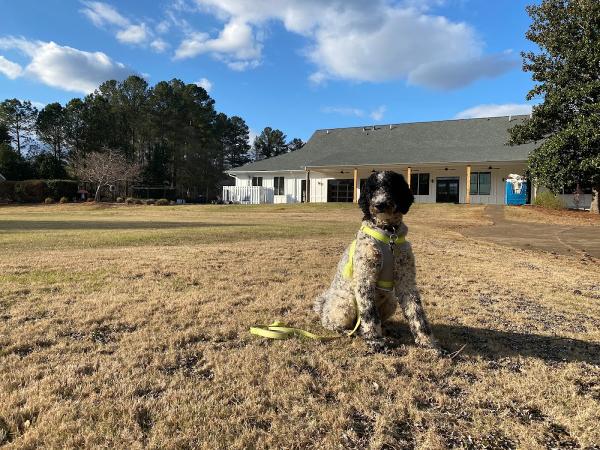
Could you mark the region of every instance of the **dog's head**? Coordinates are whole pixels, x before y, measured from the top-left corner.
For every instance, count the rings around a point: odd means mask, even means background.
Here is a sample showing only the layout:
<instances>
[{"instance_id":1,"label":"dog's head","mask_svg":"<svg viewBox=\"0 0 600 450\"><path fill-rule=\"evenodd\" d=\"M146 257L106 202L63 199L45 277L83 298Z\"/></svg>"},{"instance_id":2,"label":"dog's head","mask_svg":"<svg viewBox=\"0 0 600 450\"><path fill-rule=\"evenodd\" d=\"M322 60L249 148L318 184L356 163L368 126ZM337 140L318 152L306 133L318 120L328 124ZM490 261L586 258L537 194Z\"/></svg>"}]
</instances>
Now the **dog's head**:
<instances>
[{"instance_id":1,"label":"dog's head","mask_svg":"<svg viewBox=\"0 0 600 450\"><path fill-rule=\"evenodd\" d=\"M373 172L362 188L360 194L359 204L364 214L364 220L373 221L377 226L384 227L395 227L401 224L403 215L407 213L414 200L414 198L409 186L402 175L392 171L383 171L381 172Z\"/></svg>"}]
</instances>

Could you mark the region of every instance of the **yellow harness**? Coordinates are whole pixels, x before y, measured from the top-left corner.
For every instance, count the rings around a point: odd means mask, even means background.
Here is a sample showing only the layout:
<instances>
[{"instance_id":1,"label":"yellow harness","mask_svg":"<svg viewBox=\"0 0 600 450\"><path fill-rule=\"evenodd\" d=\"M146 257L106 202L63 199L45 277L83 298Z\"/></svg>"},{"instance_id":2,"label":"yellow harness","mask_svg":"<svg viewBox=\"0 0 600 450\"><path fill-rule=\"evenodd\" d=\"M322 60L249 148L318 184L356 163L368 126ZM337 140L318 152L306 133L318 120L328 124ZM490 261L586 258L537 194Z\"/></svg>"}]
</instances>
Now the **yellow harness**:
<instances>
[{"instance_id":1,"label":"yellow harness","mask_svg":"<svg viewBox=\"0 0 600 450\"><path fill-rule=\"evenodd\" d=\"M400 244L406 242L405 236L401 235L392 235L390 236L377 230L362 224L360 231L372 237L376 240L384 244L391 245ZM355 239L350 245L348 261L344 267L342 273L345 279L351 279L353 274L354 258L356 243ZM379 279L376 284L378 288L389 290L394 287L394 281L392 280Z\"/></svg>"},{"instance_id":2,"label":"yellow harness","mask_svg":"<svg viewBox=\"0 0 600 450\"><path fill-rule=\"evenodd\" d=\"M283 323L277 321L268 326L260 325L250 327L249 332L255 335L267 338L279 340L287 339L295 336L298 337L325 341L339 338L343 335L325 336L321 336L298 328L288 327ZM405 236L401 235L389 235L362 224L360 231L372 237L383 244L392 245L400 244L406 242ZM356 238L351 244L349 251L348 261L344 267L342 274L344 278L351 279L353 274L353 262L356 245ZM394 280L383 280L381 279L377 281L377 287L388 290L392 289L394 285ZM356 302L357 318L356 323L353 329L346 335L350 336L354 334L360 325L361 319L359 308Z\"/></svg>"}]
</instances>

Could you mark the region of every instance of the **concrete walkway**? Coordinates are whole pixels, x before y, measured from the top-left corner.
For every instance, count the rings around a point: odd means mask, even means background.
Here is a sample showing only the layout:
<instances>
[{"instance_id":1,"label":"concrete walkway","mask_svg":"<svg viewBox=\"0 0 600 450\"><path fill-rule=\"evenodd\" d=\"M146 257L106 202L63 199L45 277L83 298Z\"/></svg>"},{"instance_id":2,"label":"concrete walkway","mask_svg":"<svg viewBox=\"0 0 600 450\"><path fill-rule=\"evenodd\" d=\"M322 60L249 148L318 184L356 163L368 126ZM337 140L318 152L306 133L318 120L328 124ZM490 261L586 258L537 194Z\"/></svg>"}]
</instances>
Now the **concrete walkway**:
<instances>
[{"instance_id":1,"label":"concrete walkway","mask_svg":"<svg viewBox=\"0 0 600 450\"><path fill-rule=\"evenodd\" d=\"M497 205L488 205L485 209L485 213L493 221L493 225L468 228L461 233L467 237L485 240L512 247L545 251L576 256L590 255L596 258L600 258L600 227L592 226L572 226L538 223L520 222L506 219L504 213L504 207Z\"/></svg>"}]
</instances>

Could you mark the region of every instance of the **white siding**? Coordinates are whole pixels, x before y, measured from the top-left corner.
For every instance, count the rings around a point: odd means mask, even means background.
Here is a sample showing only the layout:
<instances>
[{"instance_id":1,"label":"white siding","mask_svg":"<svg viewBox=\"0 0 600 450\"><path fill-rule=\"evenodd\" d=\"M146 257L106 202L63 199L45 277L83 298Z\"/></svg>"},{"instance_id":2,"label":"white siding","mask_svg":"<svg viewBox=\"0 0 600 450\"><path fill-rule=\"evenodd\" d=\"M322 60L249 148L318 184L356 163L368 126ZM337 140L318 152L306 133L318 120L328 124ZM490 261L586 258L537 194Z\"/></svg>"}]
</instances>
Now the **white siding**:
<instances>
[{"instance_id":1,"label":"white siding","mask_svg":"<svg viewBox=\"0 0 600 450\"><path fill-rule=\"evenodd\" d=\"M301 182L306 179L306 172L262 172L238 174L236 178L236 186L250 186L253 176L263 177L263 187L274 189L274 177L284 176L285 180L284 185L285 195L275 195L273 199L274 203L295 203L301 201ZM491 172L491 188L490 195L471 195L471 204L505 204L505 179L509 174L514 173L524 175L526 164L499 165L494 163L479 166L472 165L471 172ZM459 202L465 203L468 184L466 169L466 165L448 165L448 171L445 166L440 165L427 167L412 166L410 171L414 174L421 173L429 173L429 195L415 195L415 201L419 203L436 203L436 178L441 177L457 177L459 181ZM353 173L345 167L343 175L337 169L325 172L310 171L310 202L318 203L327 202L327 181L333 179L353 179ZM358 180L368 178L372 172L371 168L358 170ZM389 170L394 170L407 177L407 168L394 167ZM360 197L359 186L357 192ZM487 169L491 165L493 169Z\"/></svg>"},{"instance_id":2,"label":"white siding","mask_svg":"<svg viewBox=\"0 0 600 450\"><path fill-rule=\"evenodd\" d=\"M301 201L301 181L306 178L304 172L291 172L260 172L240 174L236 175L236 186L251 186L253 177L262 177L262 186L271 190L274 190L274 177L284 177L284 195L274 195L271 203L296 203Z\"/></svg>"}]
</instances>

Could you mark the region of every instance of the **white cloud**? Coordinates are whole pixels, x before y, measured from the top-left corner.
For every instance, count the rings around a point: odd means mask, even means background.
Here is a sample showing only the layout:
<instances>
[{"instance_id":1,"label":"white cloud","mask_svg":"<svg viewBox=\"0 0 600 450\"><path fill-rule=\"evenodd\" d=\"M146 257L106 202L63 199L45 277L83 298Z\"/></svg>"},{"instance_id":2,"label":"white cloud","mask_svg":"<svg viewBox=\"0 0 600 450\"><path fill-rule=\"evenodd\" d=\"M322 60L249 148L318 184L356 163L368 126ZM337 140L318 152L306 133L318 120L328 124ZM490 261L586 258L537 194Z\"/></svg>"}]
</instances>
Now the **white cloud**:
<instances>
[{"instance_id":1,"label":"white cloud","mask_svg":"<svg viewBox=\"0 0 600 450\"><path fill-rule=\"evenodd\" d=\"M164 40L159 38L152 41L150 45L152 49L159 53L160 53L164 52L168 47L169 49L169 44L165 41Z\"/></svg>"},{"instance_id":2,"label":"white cloud","mask_svg":"<svg viewBox=\"0 0 600 450\"><path fill-rule=\"evenodd\" d=\"M171 25L169 21L165 20L162 20L156 27L156 29L157 33L162 34L164 34L168 32L170 28Z\"/></svg>"},{"instance_id":3,"label":"white cloud","mask_svg":"<svg viewBox=\"0 0 600 450\"><path fill-rule=\"evenodd\" d=\"M531 113L532 109L532 105L526 104L481 104L460 112L454 117L457 119L478 118L487 117L493 117L513 115L526 115Z\"/></svg>"},{"instance_id":4,"label":"white cloud","mask_svg":"<svg viewBox=\"0 0 600 450\"><path fill-rule=\"evenodd\" d=\"M17 63L11 61L0 55L0 72L10 79L14 79L22 75L23 70L21 66Z\"/></svg>"},{"instance_id":5,"label":"white cloud","mask_svg":"<svg viewBox=\"0 0 600 450\"><path fill-rule=\"evenodd\" d=\"M86 16L97 26L100 27L107 25L114 25L125 28L130 24L129 20L120 14L115 8L108 4L96 1L83 1L82 3L86 6L80 11Z\"/></svg>"},{"instance_id":6,"label":"white cloud","mask_svg":"<svg viewBox=\"0 0 600 450\"><path fill-rule=\"evenodd\" d=\"M381 105L370 113L370 116L373 120L378 121L382 120L387 109L386 105Z\"/></svg>"},{"instance_id":7,"label":"white cloud","mask_svg":"<svg viewBox=\"0 0 600 450\"><path fill-rule=\"evenodd\" d=\"M103 82L110 79L122 80L135 72L121 63L114 61L103 52L89 52L76 49L71 47L58 45L54 42L30 41L23 38L7 37L0 39L0 49L15 49L30 57L30 61L23 71L21 76L26 76L50 86L73 92L91 93Z\"/></svg>"},{"instance_id":8,"label":"white cloud","mask_svg":"<svg viewBox=\"0 0 600 450\"><path fill-rule=\"evenodd\" d=\"M147 41L150 35L149 31L146 26L147 25L143 24L137 25L131 25L117 32L116 37L120 42L132 44L139 44L143 43Z\"/></svg>"},{"instance_id":9,"label":"white cloud","mask_svg":"<svg viewBox=\"0 0 600 450\"><path fill-rule=\"evenodd\" d=\"M210 92L212 89L213 85L211 81L204 77L194 83L198 86L203 88L208 92Z\"/></svg>"},{"instance_id":10,"label":"white cloud","mask_svg":"<svg viewBox=\"0 0 600 450\"><path fill-rule=\"evenodd\" d=\"M338 114L346 116L363 117L365 116L365 112L363 109L350 107L345 107L327 106L320 109L325 113L329 113Z\"/></svg>"},{"instance_id":11,"label":"white cloud","mask_svg":"<svg viewBox=\"0 0 600 450\"><path fill-rule=\"evenodd\" d=\"M345 107L327 106L320 109L325 113L329 113L338 114L346 116L361 117L366 117L367 113L364 109L351 107ZM386 105L381 105L367 114L372 120L378 121L382 120L387 109Z\"/></svg>"},{"instance_id":12,"label":"white cloud","mask_svg":"<svg viewBox=\"0 0 600 450\"><path fill-rule=\"evenodd\" d=\"M227 63L229 67L235 70L244 70L251 67L256 67L260 62L262 46L256 38L250 25L241 20L231 19L224 27L216 37L212 38L206 33L196 32L189 34L181 43L175 53L175 59L184 59L194 57L201 54L209 53Z\"/></svg>"},{"instance_id":13,"label":"white cloud","mask_svg":"<svg viewBox=\"0 0 600 450\"><path fill-rule=\"evenodd\" d=\"M95 1L82 1L84 8L80 10L84 15L90 19L95 26L100 27L110 27L115 33L115 37L122 43L138 45L145 44L152 38L154 34L144 22L134 23L130 20L121 14L112 6L106 3ZM160 22L157 27L158 32L166 32L168 29L168 22ZM156 40L149 44L156 50L154 43L158 41ZM165 44L163 40L157 40ZM164 49L167 46L163 45Z\"/></svg>"},{"instance_id":14,"label":"white cloud","mask_svg":"<svg viewBox=\"0 0 600 450\"><path fill-rule=\"evenodd\" d=\"M510 53L485 54L483 42L472 27L465 23L453 21L430 12L434 7L443 4L445 0L391 2L387 0L255 0L251 2L244 0L195 0L199 9L212 14L226 24L217 39L210 39L205 33L189 36L178 49L177 58L190 57L213 51L229 63L233 60L261 62L262 46L258 30L264 29L270 21L281 21L287 30L307 37L311 43L305 53L317 68L309 78L312 82L318 84L330 79L340 79L375 82L404 79L410 83L435 89L456 89L481 78L497 76L514 67L516 62ZM233 24L237 25L235 45L223 37Z\"/></svg>"}]
</instances>

